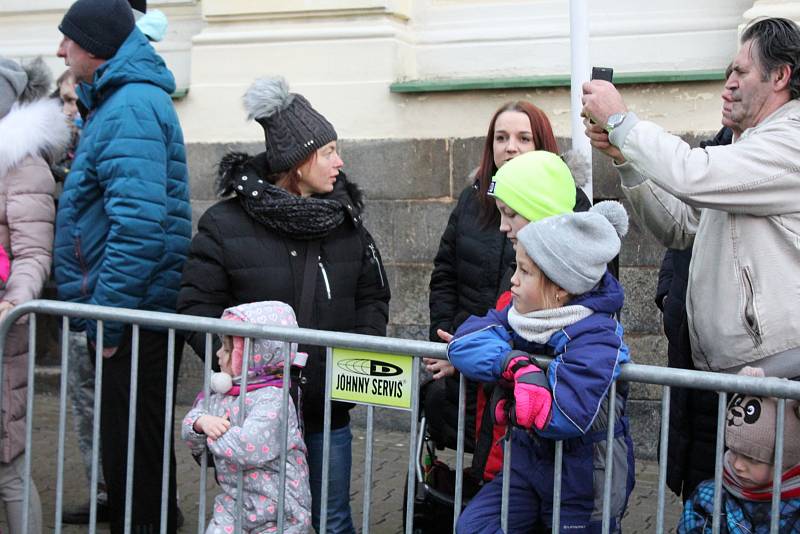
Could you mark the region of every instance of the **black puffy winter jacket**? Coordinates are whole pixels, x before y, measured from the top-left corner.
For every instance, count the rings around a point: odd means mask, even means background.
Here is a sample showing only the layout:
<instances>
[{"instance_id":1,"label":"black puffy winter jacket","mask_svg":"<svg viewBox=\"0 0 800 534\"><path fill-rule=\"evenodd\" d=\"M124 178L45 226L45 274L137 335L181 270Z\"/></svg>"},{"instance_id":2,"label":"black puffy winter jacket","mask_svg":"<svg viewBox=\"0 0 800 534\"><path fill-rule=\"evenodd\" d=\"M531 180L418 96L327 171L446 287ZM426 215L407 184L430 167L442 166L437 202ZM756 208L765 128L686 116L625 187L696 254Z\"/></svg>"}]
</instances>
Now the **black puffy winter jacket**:
<instances>
[{"instance_id":1,"label":"black puffy winter jacket","mask_svg":"<svg viewBox=\"0 0 800 534\"><path fill-rule=\"evenodd\" d=\"M255 301L276 300L290 304L300 318L299 307L308 241L279 235L249 216L236 197L213 204L201 217L184 267L177 307L179 313L218 318L227 307ZM386 275L377 248L371 236L361 223L362 196L359 189L340 172L333 191L321 197L340 201L346 210L344 221L321 240L311 323L299 326L315 329L385 336L390 296ZM306 379L302 392L304 421L308 431L322 431L325 367L324 348L301 345L300 349L309 354L309 360L303 374ZM349 404L333 403L332 428L342 427L349 422ZM189 334L186 339L200 357L204 356L205 334ZM257 158L253 158L232 173L264 174L258 167Z\"/></svg>"}]
</instances>

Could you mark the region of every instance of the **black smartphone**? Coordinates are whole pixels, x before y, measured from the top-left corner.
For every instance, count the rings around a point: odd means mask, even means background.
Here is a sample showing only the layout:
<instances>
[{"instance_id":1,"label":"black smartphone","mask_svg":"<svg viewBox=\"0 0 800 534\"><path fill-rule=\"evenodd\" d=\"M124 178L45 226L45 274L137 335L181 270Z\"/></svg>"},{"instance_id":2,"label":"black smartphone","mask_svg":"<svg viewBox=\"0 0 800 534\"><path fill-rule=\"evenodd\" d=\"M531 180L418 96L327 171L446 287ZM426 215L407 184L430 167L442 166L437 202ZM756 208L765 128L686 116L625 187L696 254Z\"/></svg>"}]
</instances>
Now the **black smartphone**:
<instances>
[{"instance_id":1,"label":"black smartphone","mask_svg":"<svg viewBox=\"0 0 800 534\"><path fill-rule=\"evenodd\" d=\"M609 82L613 82L613 68L605 67L592 67L591 76L591 80L604 80Z\"/></svg>"}]
</instances>

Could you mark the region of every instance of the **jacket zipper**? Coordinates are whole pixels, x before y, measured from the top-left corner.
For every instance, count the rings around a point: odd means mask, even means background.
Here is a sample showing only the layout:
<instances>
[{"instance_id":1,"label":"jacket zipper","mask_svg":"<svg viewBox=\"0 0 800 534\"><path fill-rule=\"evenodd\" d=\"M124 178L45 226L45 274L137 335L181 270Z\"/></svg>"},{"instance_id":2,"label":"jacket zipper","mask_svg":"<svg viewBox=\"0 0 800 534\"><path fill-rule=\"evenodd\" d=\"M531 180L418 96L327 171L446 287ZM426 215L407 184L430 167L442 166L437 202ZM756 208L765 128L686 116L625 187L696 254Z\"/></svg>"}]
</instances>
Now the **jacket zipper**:
<instances>
[{"instance_id":1,"label":"jacket zipper","mask_svg":"<svg viewBox=\"0 0 800 534\"><path fill-rule=\"evenodd\" d=\"M384 279L382 273L381 268L381 264L379 260L373 243L369 243L368 246L375 264L378 271L381 287L381 288L385 287Z\"/></svg>"},{"instance_id":2,"label":"jacket zipper","mask_svg":"<svg viewBox=\"0 0 800 534\"><path fill-rule=\"evenodd\" d=\"M745 328L753 339L755 346L759 346L762 342L761 335L755 310L755 293L749 268L745 266L742 270L742 276L745 287L745 307L743 311L743 316Z\"/></svg>"},{"instance_id":3,"label":"jacket zipper","mask_svg":"<svg viewBox=\"0 0 800 534\"><path fill-rule=\"evenodd\" d=\"M79 263L82 275L81 290L82 295L86 296L88 293L88 269L85 262L81 252L81 239L79 235L75 239L75 249L74 254Z\"/></svg>"},{"instance_id":4,"label":"jacket zipper","mask_svg":"<svg viewBox=\"0 0 800 534\"><path fill-rule=\"evenodd\" d=\"M320 256L318 256L318 264L321 270L328 300L332 300L330 284L328 276Z\"/></svg>"}]
</instances>

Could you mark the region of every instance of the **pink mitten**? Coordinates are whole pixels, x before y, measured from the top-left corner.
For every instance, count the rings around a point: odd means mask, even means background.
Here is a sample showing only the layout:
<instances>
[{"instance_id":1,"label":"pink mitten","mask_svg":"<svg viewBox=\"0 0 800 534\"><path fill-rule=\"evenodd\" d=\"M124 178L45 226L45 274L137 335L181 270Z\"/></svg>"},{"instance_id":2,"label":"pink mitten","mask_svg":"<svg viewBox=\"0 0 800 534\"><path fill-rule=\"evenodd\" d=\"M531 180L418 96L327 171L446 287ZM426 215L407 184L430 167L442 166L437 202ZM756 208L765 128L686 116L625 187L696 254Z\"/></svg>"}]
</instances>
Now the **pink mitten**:
<instances>
[{"instance_id":1,"label":"pink mitten","mask_svg":"<svg viewBox=\"0 0 800 534\"><path fill-rule=\"evenodd\" d=\"M506 380L513 381L514 405L509 411L512 421L517 425L524 428L530 428L534 427L541 430L548 423L552 403L552 399L545 373L532 363L527 355L517 352L511 352L507 358L502 375ZM498 403L498 410L502 404Z\"/></svg>"},{"instance_id":2,"label":"pink mitten","mask_svg":"<svg viewBox=\"0 0 800 534\"><path fill-rule=\"evenodd\" d=\"M495 420L497 424L502 425L506 425L508 422L508 416L506 412L506 399L502 399L497 402L494 410Z\"/></svg>"},{"instance_id":3,"label":"pink mitten","mask_svg":"<svg viewBox=\"0 0 800 534\"><path fill-rule=\"evenodd\" d=\"M9 258L7 254L4 249L4 247L0 246L0 279L4 285L6 283L10 275L10 263Z\"/></svg>"}]
</instances>

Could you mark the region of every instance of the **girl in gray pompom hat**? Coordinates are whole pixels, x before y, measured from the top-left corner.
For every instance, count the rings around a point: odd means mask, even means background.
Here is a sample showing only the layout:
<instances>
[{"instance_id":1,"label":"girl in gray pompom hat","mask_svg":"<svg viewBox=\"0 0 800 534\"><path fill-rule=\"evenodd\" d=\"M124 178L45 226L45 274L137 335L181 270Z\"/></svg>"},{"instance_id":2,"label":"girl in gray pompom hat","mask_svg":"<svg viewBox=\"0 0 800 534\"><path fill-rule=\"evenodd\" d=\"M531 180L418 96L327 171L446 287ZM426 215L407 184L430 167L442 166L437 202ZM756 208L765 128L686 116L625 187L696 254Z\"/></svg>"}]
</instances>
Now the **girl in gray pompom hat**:
<instances>
[{"instance_id":1,"label":"girl in gray pompom hat","mask_svg":"<svg viewBox=\"0 0 800 534\"><path fill-rule=\"evenodd\" d=\"M624 303L623 288L605 266L620 252L620 239L627 231L629 218L618 202L600 202L587 212L557 215L529 223L517 233L516 255L517 269L511 281L512 303L500 311L491 311L485 318L471 317L458 330L448 347L448 358L467 378L482 382L496 382L507 391L494 410L497 422L511 424L511 487L515 488L509 496L509 531L530 531L540 526L552 527L555 440L564 440L562 472L561 529L600 532L601 518L591 511L602 509L604 470L612 469L611 510L611 532L617 532L634 482L633 450L625 408L628 388L621 384L616 389L613 463L609 466L596 466L593 459L605 456L609 408L609 391L619 374L621 365L630 361L621 326L615 318ZM459 519L457 532L496 532L500 526L499 502L503 484L502 474L480 489ZM554 358L547 367L538 362L537 355Z\"/></svg>"}]
</instances>

